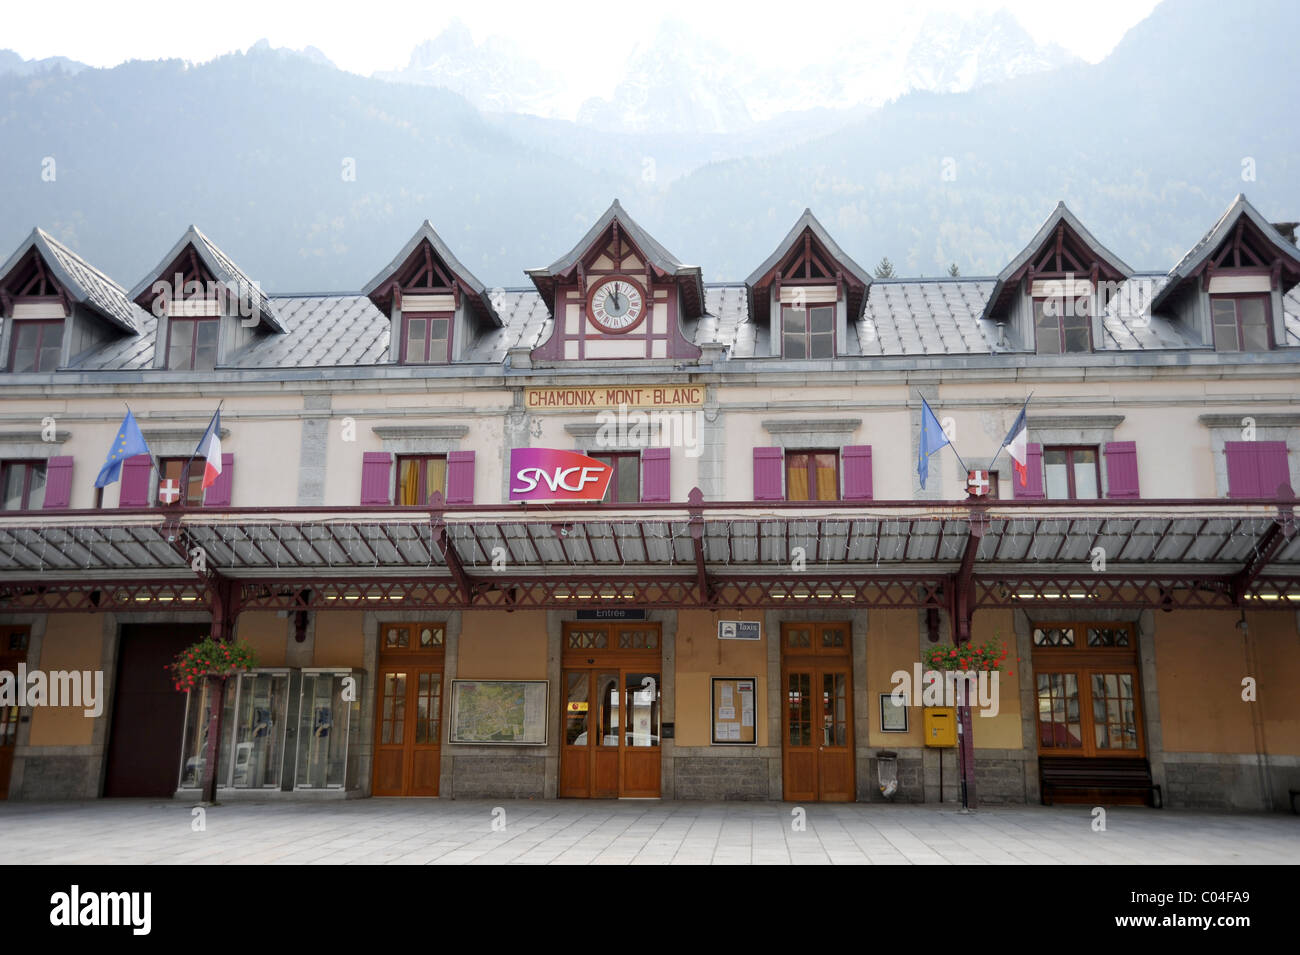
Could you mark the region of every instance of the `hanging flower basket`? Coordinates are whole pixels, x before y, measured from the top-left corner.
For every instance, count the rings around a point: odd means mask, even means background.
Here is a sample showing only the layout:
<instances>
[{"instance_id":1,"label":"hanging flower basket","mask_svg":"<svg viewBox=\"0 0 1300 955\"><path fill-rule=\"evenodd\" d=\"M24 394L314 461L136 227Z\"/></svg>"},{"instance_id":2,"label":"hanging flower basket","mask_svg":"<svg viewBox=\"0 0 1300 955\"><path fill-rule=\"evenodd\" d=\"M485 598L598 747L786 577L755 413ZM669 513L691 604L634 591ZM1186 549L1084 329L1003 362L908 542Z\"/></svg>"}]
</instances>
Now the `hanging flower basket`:
<instances>
[{"instance_id":1,"label":"hanging flower basket","mask_svg":"<svg viewBox=\"0 0 1300 955\"><path fill-rule=\"evenodd\" d=\"M222 642L214 640L210 635L180 652L174 663L170 664L175 690L188 693L208 677L228 677L256 667L255 650L245 641Z\"/></svg>"},{"instance_id":2,"label":"hanging flower basket","mask_svg":"<svg viewBox=\"0 0 1300 955\"><path fill-rule=\"evenodd\" d=\"M935 670L982 671L1000 671L1008 652L1001 640L995 637L980 644L968 643L959 646L939 645L925 649L923 657L926 667Z\"/></svg>"}]
</instances>

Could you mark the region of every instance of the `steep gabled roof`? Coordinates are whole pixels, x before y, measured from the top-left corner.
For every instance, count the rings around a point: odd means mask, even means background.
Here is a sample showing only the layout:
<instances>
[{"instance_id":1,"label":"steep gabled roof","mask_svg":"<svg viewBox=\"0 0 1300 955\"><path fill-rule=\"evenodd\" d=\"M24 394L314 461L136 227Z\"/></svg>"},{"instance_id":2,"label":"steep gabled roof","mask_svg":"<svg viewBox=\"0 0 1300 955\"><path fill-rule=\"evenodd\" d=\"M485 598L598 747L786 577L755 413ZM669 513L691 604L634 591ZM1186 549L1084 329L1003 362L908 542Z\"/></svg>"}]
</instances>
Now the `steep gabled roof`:
<instances>
[{"instance_id":1,"label":"steep gabled roof","mask_svg":"<svg viewBox=\"0 0 1300 955\"><path fill-rule=\"evenodd\" d=\"M255 282L246 275L229 257L192 223L185 233L150 273L133 288L130 294L133 301L137 301L150 290L156 281L168 278L164 273L188 246L192 246L200 260L217 281L241 297L247 295L264 325L278 333L283 333L285 329L277 314L275 306Z\"/></svg>"},{"instance_id":2,"label":"steep gabled roof","mask_svg":"<svg viewBox=\"0 0 1300 955\"><path fill-rule=\"evenodd\" d=\"M362 294L374 298L377 291L402 268L423 242L428 242L437 258L453 273L457 281L473 293L471 299L476 310L496 328L502 327L502 319L498 314L485 287L454 255L426 218L415 233L389 264L382 269L362 290Z\"/></svg>"},{"instance_id":3,"label":"steep gabled roof","mask_svg":"<svg viewBox=\"0 0 1300 955\"><path fill-rule=\"evenodd\" d=\"M0 277L7 276L34 248L66 293L73 301L86 307L123 331L133 334L140 333L139 315L128 294L120 285L40 228L35 228L0 269Z\"/></svg>"},{"instance_id":4,"label":"steep gabled roof","mask_svg":"<svg viewBox=\"0 0 1300 955\"><path fill-rule=\"evenodd\" d=\"M749 296L751 320L762 321L768 312L768 302L761 296L755 297L755 291L770 285L774 271L789 255L804 232L810 232L827 253L851 277L848 305L850 323L860 318L865 307L867 292L872 282L871 274L845 253L832 238L808 207L802 214L775 250L745 281Z\"/></svg>"},{"instance_id":5,"label":"steep gabled roof","mask_svg":"<svg viewBox=\"0 0 1300 955\"><path fill-rule=\"evenodd\" d=\"M595 242L607 231L616 219L624 235L643 253L654 269L683 281L687 310L686 318L695 318L704 312L704 297L702 272L699 266L685 265L679 261L633 220L615 199L606 211L571 250L547 267L524 270L534 283L549 308L554 309L555 278L569 274Z\"/></svg>"},{"instance_id":6,"label":"steep gabled roof","mask_svg":"<svg viewBox=\"0 0 1300 955\"><path fill-rule=\"evenodd\" d=\"M1003 309L1034 257L1051 238L1059 226L1064 225L1088 248L1098 262L1106 266L1118 276L1127 279L1132 276L1133 270L1097 240L1068 208L1062 200L1057 205L1024 249L998 274L983 317L990 318Z\"/></svg>"},{"instance_id":7,"label":"steep gabled roof","mask_svg":"<svg viewBox=\"0 0 1300 955\"><path fill-rule=\"evenodd\" d=\"M1300 281L1300 251L1274 228L1249 202L1243 194L1238 194L1219 219L1168 273L1169 281L1153 301L1152 310L1159 309L1170 296L1188 280L1198 275L1207 264L1212 255L1229 236L1241 217L1245 216L1277 250L1283 263L1290 265L1291 284Z\"/></svg>"}]
</instances>

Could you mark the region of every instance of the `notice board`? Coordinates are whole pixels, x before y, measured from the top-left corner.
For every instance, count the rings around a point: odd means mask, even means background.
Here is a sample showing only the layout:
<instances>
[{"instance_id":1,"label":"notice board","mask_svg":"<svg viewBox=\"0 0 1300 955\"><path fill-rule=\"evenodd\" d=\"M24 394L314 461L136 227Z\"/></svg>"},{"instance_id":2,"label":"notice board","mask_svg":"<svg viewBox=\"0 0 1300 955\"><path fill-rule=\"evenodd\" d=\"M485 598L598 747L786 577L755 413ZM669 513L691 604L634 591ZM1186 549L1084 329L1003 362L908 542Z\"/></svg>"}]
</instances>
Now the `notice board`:
<instances>
[{"instance_id":1,"label":"notice board","mask_svg":"<svg viewBox=\"0 0 1300 955\"><path fill-rule=\"evenodd\" d=\"M757 719L756 708L756 677L713 677L712 682L712 704L711 709L712 743L719 745L755 745L757 741L756 730Z\"/></svg>"}]
</instances>

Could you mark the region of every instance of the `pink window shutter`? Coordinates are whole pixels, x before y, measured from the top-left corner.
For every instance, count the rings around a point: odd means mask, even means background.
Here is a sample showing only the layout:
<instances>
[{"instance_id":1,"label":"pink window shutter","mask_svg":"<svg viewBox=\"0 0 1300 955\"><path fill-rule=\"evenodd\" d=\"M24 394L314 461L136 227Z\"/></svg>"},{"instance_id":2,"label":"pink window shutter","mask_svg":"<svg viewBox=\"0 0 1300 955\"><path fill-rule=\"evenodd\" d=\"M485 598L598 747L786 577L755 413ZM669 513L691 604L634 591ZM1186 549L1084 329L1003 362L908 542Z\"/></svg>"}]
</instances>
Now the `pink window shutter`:
<instances>
[{"instance_id":1,"label":"pink window shutter","mask_svg":"<svg viewBox=\"0 0 1300 955\"><path fill-rule=\"evenodd\" d=\"M671 448L646 448L641 455L642 478L641 485L641 502L666 502L671 500Z\"/></svg>"},{"instance_id":2,"label":"pink window shutter","mask_svg":"<svg viewBox=\"0 0 1300 955\"><path fill-rule=\"evenodd\" d=\"M1228 441L1224 447L1228 479L1228 497L1233 498L1275 498L1281 484L1291 485L1287 447L1284 441Z\"/></svg>"},{"instance_id":3,"label":"pink window shutter","mask_svg":"<svg viewBox=\"0 0 1300 955\"><path fill-rule=\"evenodd\" d=\"M360 504L365 505L391 505L390 489L390 481L392 465L392 455L387 452L364 452L363 459L361 496Z\"/></svg>"},{"instance_id":4,"label":"pink window shutter","mask_svg":"<svg viewBox=\"0 0 1300 955\"><path fill-rule=\"evenodd\" d=\"M72 471L74 458L70 456L58 456L48 459L46 464L44 509L63 509L69 507L72 487Z\"/></svg>"},{"instance_id":5,"label":"pink window shutter","mask_svg":"<svg viewBox=\"0 0 1300 955\"><path fill-rule=\"evenodd\" d=\"M233 476L233 453L222 453L222 470L214 482L204 493L203 506L208 507L230 507L232 500ZM197 457L191 465L191 469L202 469L205 463Z\"/></svg>"},{"instance_id":6,"label":"pink window shutter","mask_svg":"<svg viewBox=\"0 0 1300 955\"><path fill-rule=\"evenodd\" d=\"M845 446L842 450L842 456L844 476L844 500L870 500L873 495L872 470L872 446Z\"/></svg>"},{"instance_id":7,"label":"pink window shutter","mask_svg":"<svg viewBox=\"0 0 1300 955\"><path fill-rule=\"evenodd\" d=\"M1045 499L1043 481L1042 450L1041 444L1029 443L1026 447L1026 485L1021 487L1018 477L1015 473L1013 463L1011 477L1014 499Z\"/></svg>"},{"instance_id":8,"label":"pink window shutter","mask_svg":"<svg viewBox=\"0 0 1300 955\"><path fill-rule=\"evenodd\" d=\"M119 507L149 507L149 499L150 477L152 469L152 460L148 454L141 454L126 459L122 462Z\"/></svg>"},{"instance_id":9,"label":"pink window shutter","mask_svg":"<svg viewBox=\"0 0 1300 955\"><path fill-rule=\"evenodd\" d=\"M1279 489L1283 484L1294 490L1290 474L1287 445L1283 442L1255 442L1261 446L1257 449L1261 496L1272 499L1277 497Z\"/></svg>"},{"instance_id":10,"label":"pink window shutter","mask_svg":"<svg viewBox=\"0 0 1300 955\"><path fill-rule=\"evenodd\" d=\"M783 450L779 447L754 447L753 452L753 499L757 501L776 501L783 500Z\"/></svg>"},{"instance_id":11,"label":"pink window shutter","mask_svg":"<svg viewBox=\"0 0 1300 955\"><path fill-rule=\"evenodd\" d=\"M1108 442L1104 448L1108 486L1108 497L1116 499L1135 499L1140 497L1136 453L1136 442L1132 441Z\"/></svg>"},{"instance_id":12,"label":"pink window shutter","mask_svg":"<svg viewBox=\"0 0 1300 955\"><path fill-rule=\"evenodd\" d=\"M451 504L472 504L474 499L475 463L475 451L449 451L447 458L447 488L446 503Z\"/></svg>"}]
</instances>

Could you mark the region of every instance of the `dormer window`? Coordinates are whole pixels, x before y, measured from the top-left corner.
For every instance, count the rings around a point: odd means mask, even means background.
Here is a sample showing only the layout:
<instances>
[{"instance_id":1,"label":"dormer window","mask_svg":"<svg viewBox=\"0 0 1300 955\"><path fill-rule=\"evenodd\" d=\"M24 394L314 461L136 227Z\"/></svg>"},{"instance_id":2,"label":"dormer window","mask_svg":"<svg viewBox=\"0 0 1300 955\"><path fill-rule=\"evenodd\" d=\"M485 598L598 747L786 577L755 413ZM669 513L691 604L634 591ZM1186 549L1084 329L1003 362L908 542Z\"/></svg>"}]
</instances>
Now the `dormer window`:
<instances>
[{"instance_id":1,"label":"dormer window","mask_svg":"<svg viewBox=\"0 0 1300 955\"><path fill-rule=\"evenodd\" d=\"M1211 302L1214 348L1220 352L1267 352L1271 346L1269 304L1267 295L1252 294L1248 295L1211 295Z\"/></svg>"},{"instance_id":2,"label":"dormer window","mask_svg":"<svg viewBox=\"0 0 1300 955\"><path fill-rule=\"evenodd\" d=\"M809 210L805 210L776 249L746 280L751 322L756 325L759 344L757 354L784 359L832 359L846 350L849 326L863 316L872 276L844 253Z\"/></svg>"},{"instance_id":3,"label":"dormer window","mask_svg":"<svg viewBox=\"0 0 1300 955\"><path fill-rule=\"evenodd\" d=\"M400 361L404 364L440 364L451 362L453 312L421 314L402 314L404 328Z\"/></svg>"},{"instance_id":4,"label":"dormer window","mask_svg":"<svg viewBox=\"0 0 1300 955\"><path fill-rule=\"evenodd\" d=\"M182 318L172 316L167 323L167 370L212 370L216 368L219 331L219 318Z\"/></svg>"},{"instance_id":5,"label":"dormer window","mask_svg":"<svg viewBox=\"0 0 1300 955\"><path fill-rule=\"evenodd\" d=\"M15 373L53 371L59 366L64 325L64 320L40 320L24 319L14 321L9 369Z\"/></svg>"},{"instance_id":6,"label":"dormer window","mask_svg":"<svg viewBox=\"0 0 1300 955\"><path fill-rule=\"evenodd\" d=\"M481 332L503 327L503 321L484 286L459 262L426 220L392 261L364 287L363 292L379 310L388 316L391 324L387 362L410 365L442 365L460 361ZM504 304L504 296L496 300Z\"/></svg>"},{"instance_id":7,"label":"dormer window","mask_svg":"<svg viewBox=\"0 0 1300 955\"><path fill-rule=\"evenodd\" d=\"M1112 292L1133 275L1132 270L1097 241L1063 203L1059 203L1028 244L998 275L981 317L1000 326L1008 325L1013 348L1031 350L1040 355L1089 354L1106 335L1101 318L1112 300Z\"/></svg>"},{"instance_id":8,"label":"dormer window","mask_svg":"<svg viewBox=\"0 0 1300 955\"><path fill-rule=\"evenodd\" d=\"M833 358L835 354L835 309L833 305L811 306L804 307L784 305L782 309L782 357L795 359L810 358Z\"/></svg>"}]
</instances>

